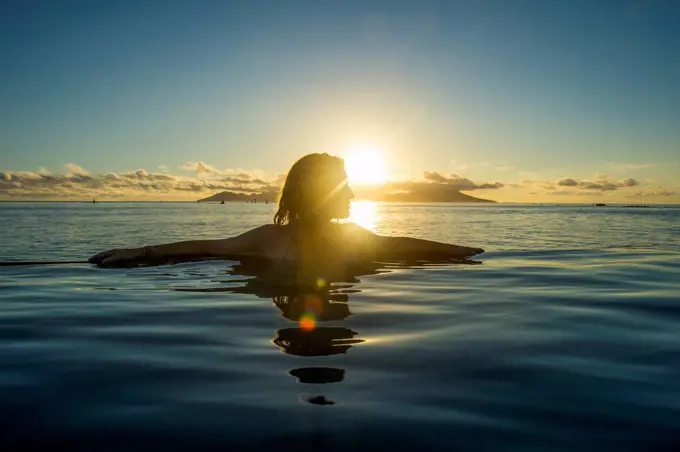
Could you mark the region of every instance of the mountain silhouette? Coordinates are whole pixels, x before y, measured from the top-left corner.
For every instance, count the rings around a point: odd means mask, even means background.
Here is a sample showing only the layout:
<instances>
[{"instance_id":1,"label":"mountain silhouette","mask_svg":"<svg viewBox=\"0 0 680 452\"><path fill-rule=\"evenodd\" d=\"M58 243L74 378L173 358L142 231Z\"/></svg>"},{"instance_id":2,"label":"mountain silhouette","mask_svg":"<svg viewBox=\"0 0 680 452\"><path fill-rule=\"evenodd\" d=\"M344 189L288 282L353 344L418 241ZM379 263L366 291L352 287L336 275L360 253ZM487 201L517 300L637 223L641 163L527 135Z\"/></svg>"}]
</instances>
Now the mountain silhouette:
<instances>
[{"instance_id":1,"label":"mountain silhouette","mask_svg":"<svg viewBox=\"0 0 680 452\"><path fill-rule=\"evenodd\" d=\"M223 191L205 198L199 199L198 202L247 202L245 201L251 202L255 200L264 203L265 201L272 202L276 200L277 196L276 192L253 193L247 194L228 191Z\"/></svg>"},{"instance_id":2,"label":"mountain silhouette","mask_svg":"<svg viewBox=\"0 0 680 452\"><path fill-rule=\"evenodd\" d=\"M454 187L446 184L430 183L412 184L409 190L390 192L386 191L384 187L359 187L355 189L357 200L383 201L390 202L440 202L463 203L495 203L496 201L476 197L463 193ZM273 191L257 193L240 193L228 191L223 191L205 198L199 199L198 202L251 202L255 200L259 202L276 202L277 192Z\"/></svg>"}]
</instances>

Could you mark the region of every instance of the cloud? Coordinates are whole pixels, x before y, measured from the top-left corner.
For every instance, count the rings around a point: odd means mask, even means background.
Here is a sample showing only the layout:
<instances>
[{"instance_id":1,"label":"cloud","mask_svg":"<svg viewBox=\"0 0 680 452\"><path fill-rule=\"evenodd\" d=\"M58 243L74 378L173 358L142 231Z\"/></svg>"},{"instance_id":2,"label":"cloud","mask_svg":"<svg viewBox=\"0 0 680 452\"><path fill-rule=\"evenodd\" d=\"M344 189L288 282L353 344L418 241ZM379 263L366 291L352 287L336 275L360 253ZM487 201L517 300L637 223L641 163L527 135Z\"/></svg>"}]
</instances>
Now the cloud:
<instances>
[{"instance_id":1,"label":"cloud","mask_svg":"<svg viewBox=\"0 0 680 452\"><path fill-rule=\"evenodd\" d=\"M484 182L480 184L475 183L469 179L460 176L456 174L452 174L451 176L447 177L437 172L431 172L427 171L423 174L425 181L440 184L445 184L461 191L470 191L480 189L497 189L501 188L505 185L500 182Z\"/></svg>"},{"instance_id":2,"label":"cloud","mask_svg":"<svg viewBox=\"0 0 680 452\"><path fill-rule=\"evenodd\" d=\"M676 195L676 192L671 191L667 189L657 189L659 190L645 191L641 191L628 196L632 198L643 197L665 197L672 196Z\"/></svg>"},{"instance_id":3,"label":"cloud","mask_svg":"<svg viewBox=\"0 0 680 452\"><path fill-rule=\"evenodd\" d=\"M188 162L178 167L186 171L195 172L199 177L214 176L230 176L245 180L254 179L261 179L264 177L264 173L261 169L248 170L240 169L242 168L234 169L229 168L227 169L221 170L212 165L207 164L201 161L197 162Z\"/></svg>"},{"instance_id":4,"label":"cloud","mask_svg":"<svg viewBox=\"0 0 680 452\"><path fill-rule=\"evenodd\" d=\"M469 195L461 194L462 191L483 190L496 190L501 188L505 185L500 182L486 182L476 183L471 180L456 174L445 176L435 171L427 171L423 173L423 178L419 180L390 181L380 186L368 186L354 187L358 199L414 201L423 202L432 202L468 199Z\"/></svg>"},{"instance_id":5,"label":"cloud","mask_svg":"<svg viewBox=\"0 0 680 452\"><path fill-rule=\"evenodd\" d=\"M150 174L144 169L138 169L137 171L131 172L122 173L121 176L125 178L132 179L139 179L141 180L149 178Z\"/></svg>"},{"instance_id":6,"label":"cloud","mask_svg":"<svg viewBox=\"0 0 680 452\"><path fill-rule=\"evenodd\" d=\"M607 182L602 183L584 182L579 183L579 188L584 189L592 190L613 191L618 189L618 185Z\"/></svg>"},{"instance_id":7,"label":"cloud","mask_svg":"<svg viewBox=\"0 0 680 452\"><path fill-rule=\"evenodd\" d=\"M631 187L635 186L640 185L640 182L632 178L631 178L621 181L620 183L622 187Z\"/></svg>"},{"instance_id":8,"label":"cloud","mask_svg":"<svg viewBox=\"0 0 680 452\"><path fill-rule=\"evenodd\" d=\"M640 185L640 182L635 179L631 178L626 179L615 182L605 179L606 176L599 176L595 182L585 180L579 181L573 178L565 178L561 179L556 182L558 186L567 187L576 187L580 189L587 190L614 191L620 188L625 188Z\"/></svg>"},{"instance_id":9,"label":"cloud","mask_svg":"<svg viewBox=\"0 0 680 452\"><path fill-rule=\"evenodd\" d=\"M94 197L98 199L196 199L208 196L220 191L229 191L241 193L276 193L284 182L286 174L278 174L272 177L266 177L256 171L250 172L238 169L234 170L217 170L214 166L201 162L188 162L183 168L197 172L196 176L183 176L164 173L152 173L143 168L125 172L111 172L75 177L75 173L82 174L86 171L78 171L75 166L70 166L68 175L42 174L26 172L0 172L0 197L22 198L87 199ZM502 182L476 182L458 175L444 176L436 172L427 172L421 180L390 182L383 186L370 187L379 200L382 194L410 193L415 196L436 200L448 199L460 190L495 190L504 186Z\"/></svg>"},{"instance_id":10,"label":"cloud","mask_svg":"<svg viewBox=\"0 0 680 452\"><path fill-rule=\"evenodd\" d=\"M448 179L440 174L436 172L425 172L424 175L425 180L438 183L446 183Z\"/></svg>"},{"instance_id":11,"label":"cloud","mask_svg":"<svg viewBox=\"0 0 680 452\"><path fill-rule=\"evenodd\" d=\"M75 163L65 165L65 174L53 174L42 169L38 171L0 171L0 199L26 199L93 199L176 199L195 200L224 190L241 193L273 193L278 191L285 179L286 174L264 175L261 170L219 169L204 162L188 162L182 167L196 174L170 174L166 171L153 172L143 168L122 172L91 173ZM435 171L425 171L420 179L404 181L393 181L381 186L370 187L370 195L377 199L388 199L400 193L420 199L442 200L453 199L458 191L467 192L478 190L522 189L534 196L542 195L571 196L601 196L621 190L624 195L634 192L631 188L642 184L635 178L613 179L605 175L596 175L586 180L569 177L553 180L541 180L535 176L518 183L472 180L458 174L445 174ZM677 190L671 191L661 187L654 187L629 195L633 197L673 196Z\"/></svg>"},{"instance_id":12,"label":"cloud","mask_svg":"<svg viewBox=\"0 0 680 452\"><path fill-rule=\"evenodd\" d=\"M68 175L75 176L87 176L89 173L84 168L79 165L72 163L67 163L65 166L68 172Z\"/></svg>"},{"instance_id":13,"label":"cloud","mask_svg":"<svg viewBox=\"0 0 680 452\"><path fill-rule=\"evenodd\" d=\"M566 178L558 181L557 184L560 186L565 186L570 187L579 185L579 182L571 178Z\"/></svg>"},{"instance_id":14,"label":"cloud","mask_svg":"<svg viewBox=\"0 0 680 452\"><path fill-rule=\"evenodd\" d=\"M504 184L500 182L486 182L477 186L477 189L498 189L503 188Z\"/></svg>"},{"instance_id":15,"label":"cloud","mask_svg":"<svg viewBox=\"0 0 680 452\"><path fill-rule=\"evenodd\" d=\"M218 175L225 174L224 172L218 169L211 165L209 165L201 161L197 162L188 162L185 164L180 166L179 168L184 170L196 172L198 174L209 174Z\"/></svg>"},{"instance_id":16,"label":"cloud","mask_svg":"<svg viewBox=\"0 0 680 452\"><path fill-rule=\"evenodd\" d=\"M241 170L232 170L225 176L226 171L222 171L218 174L201 174L201 178L181 176L164 173L152 173L142 168L133 171L118 173L111 172L93 175L74 162L65 166L67 174L52 174L45 172L5 171L0 172L0 198L28 199L49 198L58 199L125 198L134 199L145 198L178 198L196 199L196 193L200 193L204 196L212 194L217 191L229 191L247 193L277 192L280 186L277 179L269 180L263 177L256 177ZM214 168L209 165L203 163L203 168Z\"/></svg>"},{"instance_id":17,"label":"cloud","mask_svg":"<svg viewBox=\"0 0 680 452\"><path fill-rule=\"evenodd\" d=\"M39 180L43 178L48 178L53 177L48 173L33 172L23 171L17 171L13 172L0 172L1 178L8 181L13 180L22 179L26 179Z\"/></svg>"},{"instance_id":18,"label":"cloud","mask_svg":"<svg viewBox=\"0 0 680 452\"><path fill-rule=\"evenodd\" d=\"M173 176L168 174L164 174L160 173L162 174L155 174L153 175L154 179L158 180L169 181L177 180L178 178L175 176Z\"/></svg>"}]
</instances>

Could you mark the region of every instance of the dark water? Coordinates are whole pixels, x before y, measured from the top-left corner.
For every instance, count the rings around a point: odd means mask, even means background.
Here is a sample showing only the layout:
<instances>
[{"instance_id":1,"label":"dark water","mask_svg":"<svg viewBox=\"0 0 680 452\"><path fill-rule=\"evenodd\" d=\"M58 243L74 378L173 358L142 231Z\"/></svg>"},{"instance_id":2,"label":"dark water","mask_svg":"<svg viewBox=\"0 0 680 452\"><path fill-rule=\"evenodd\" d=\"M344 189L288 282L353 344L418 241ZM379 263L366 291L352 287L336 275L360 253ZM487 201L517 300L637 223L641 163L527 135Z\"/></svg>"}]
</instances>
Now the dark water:
<instances>
[{"instance_id":1,"label":"dark water","mask_svg":"<svg viewBox=\"0 0 680 452\"><path fill-rule=\"evenodd\" d=\"M247 269L227 260L130 269L100 269L86 265L0 267L0 445L4 451L40 446L52 450L260 450L376 450L416 448L426 450L680 450L680 209L672 207L644 209L577 207L356 204L353 219L379 232L420 236L487 248L476 265L399 265L382 263L358 272L351 278L304 293L260 283ZM107 248L198 238L224 237L269 221L273 206L242 204L7 204L0 204L0 259L80 259Z\"/></svg>"}]
</instances>

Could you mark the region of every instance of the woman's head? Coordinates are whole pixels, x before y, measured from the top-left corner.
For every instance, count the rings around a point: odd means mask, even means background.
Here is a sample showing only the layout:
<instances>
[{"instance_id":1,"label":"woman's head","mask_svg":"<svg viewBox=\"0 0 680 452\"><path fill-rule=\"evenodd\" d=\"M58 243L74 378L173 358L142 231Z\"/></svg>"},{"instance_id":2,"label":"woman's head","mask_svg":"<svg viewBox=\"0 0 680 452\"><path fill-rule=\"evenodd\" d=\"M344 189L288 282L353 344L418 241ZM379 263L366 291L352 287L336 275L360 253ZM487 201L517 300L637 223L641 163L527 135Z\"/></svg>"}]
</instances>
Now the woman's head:
<instances>
[{"instance_id":1,"label":"woman's head","mask_svg":"<svg viewBox=\"0 0 680 452\"><path fill-rule=\"evenodd\" d=\"M293 164L287 176L279 198L278 210L274 218L274 223L279 225L292 224L299 222L319 222L328 221L335 218L345 218L349 216L350 201L354 196L347 183L347 177L342 159L325 153L321 154L317 153L306 155Z\"/></svg>"}]
</instances>

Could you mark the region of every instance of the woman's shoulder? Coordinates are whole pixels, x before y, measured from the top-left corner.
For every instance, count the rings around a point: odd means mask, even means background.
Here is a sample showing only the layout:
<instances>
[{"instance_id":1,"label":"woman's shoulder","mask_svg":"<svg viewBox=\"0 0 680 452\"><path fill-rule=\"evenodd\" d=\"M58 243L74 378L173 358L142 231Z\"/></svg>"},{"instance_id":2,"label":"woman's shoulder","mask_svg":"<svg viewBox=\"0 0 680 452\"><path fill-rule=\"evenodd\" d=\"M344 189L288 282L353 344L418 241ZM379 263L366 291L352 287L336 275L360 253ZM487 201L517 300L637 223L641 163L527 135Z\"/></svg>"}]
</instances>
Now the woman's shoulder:
<instances>
[{"instance_id":1,"label":"woman's shoulder","mask_svg":"<svg viewBox=\"0 0 680 452\"><path fill-rule=\"evenodd\" d=\"M357 224L349 222L344 222L342 223L336 223L335 225L337 233L333 235L347 246L355 251L364 250L372 241L375 236L373 232Z\"/></svg>"},{"instance_id":2,"label":"woman's shoulder","mask_svg":"<svg viewBox=\"0 0 680 452\"><path fill-rule=\"evenodd\" d=\"M370 230L363 227L355 223L349 222L345 222L343 223L337 223L336 225L343 233L353 235L363 235L374 234Z\"/></svg>"},{"instance_id":3,"label":"woman's shoulder","mask_svg":"<svg viewBox=\"0 0 680 452\"><path fill-rule=\"evenodd\" d=\"M265 224L254 228L246 232L245 234L250 234L256 236L270 236L276 234L281 234L286 233L288 227L280 225L272 224Z\"/></svg>"},{"instance_id":4,"label":"woman's shoulder","mask_svg":"<svg viewBox=\"0 0 680 452\"><path fill-rule=\"evenodd\" d=\"M227 240L231 242L233 246L239 249L247 250L251 255L275 259L285 258L289 253L289 247L288 232L286 226L281 226L273 224L266 224L246 231L240 235Z\"/></svg>"},{"instance_id":5,"label":"woman's shoulder","mask_svg":"<svg viewBox=\"0 0 680 452\"><path fill-rule=\"evenodd\" d=\"M254 228L227 240L234 241L241 243L250 247L254 247L265 246L274 242L279 241L287 235L285 228L286 227L273 224L266 224Z\"/></svg>"}]
</instances>

